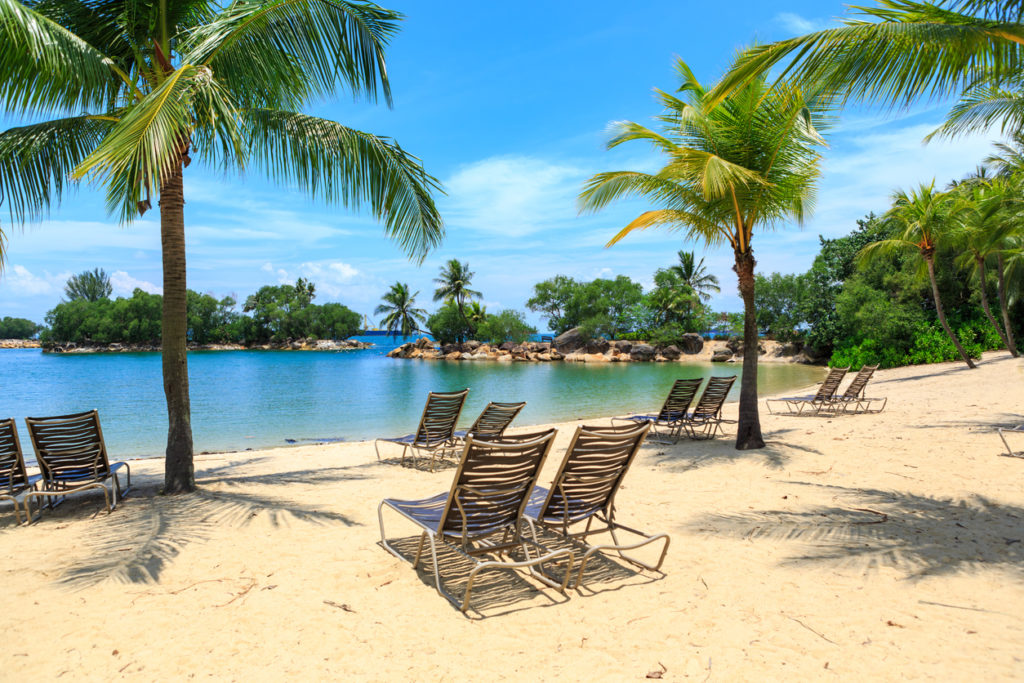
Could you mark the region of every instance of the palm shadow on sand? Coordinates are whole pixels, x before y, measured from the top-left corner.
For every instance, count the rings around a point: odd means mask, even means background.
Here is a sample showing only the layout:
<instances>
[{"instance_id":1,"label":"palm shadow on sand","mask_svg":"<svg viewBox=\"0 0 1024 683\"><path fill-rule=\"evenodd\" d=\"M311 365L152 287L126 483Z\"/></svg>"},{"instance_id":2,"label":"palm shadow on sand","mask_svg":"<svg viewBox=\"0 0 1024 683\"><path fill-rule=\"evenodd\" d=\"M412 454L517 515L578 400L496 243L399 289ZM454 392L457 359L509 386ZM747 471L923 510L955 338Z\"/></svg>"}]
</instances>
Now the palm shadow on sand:
<instances>
[{"instance_id":1,"label":"palm shadow on sand","mask_svg":"<svg viewBox=\"0 0 1024 683\"><path fill-rule=\"evenodd\" d=\"M809 547L807 552L791 555L783 565L825 564L865 571L885 567L897 569L910 578L955 574L989 568L1004 568L1024 574L1024 507L1000 504L982 496L957 499L922 496L905 492L843 487L799 482L787 484L826 490L838 504L812 507L801 511L759 510L729 514L706 514L687 524L693 533L723 535L745 540L803 544Z\"/></svg>"},{"instance_id":2,"label":"palm shadow on sand","mask_svg":"<svg viewBox=\"0 0 1024 683\"><path fill-rule=\"evenodd\" d=\"M794 429L780 429L765 433L766 447L752 450L736 450L734 436L728 434L713 440L682 440L674 445L649 444L644 448L656 448L653 457L658 465L667 466L671 471L685 472L718 465L729 464L744 460L762 464L769 469L782 470L791 460L790 452L797 451L817 455L823 455L821 451L785 440L785 434L798 430Z\"/></svg>"},{"instance_id":3,"label":"palm shadow on sand","mask_svg":"<svg viewBox=\"0 0 1024 683\"><path fill-rule=\"evenodd\" d=\"M346 515L282 495L281 484L289 482L328 483L366 478L346 467L297 470L251 475L243 473L246 466L260 463L261 458L197 471L198 491L183 496L161 496L156 481L140 482L133 487L129 496L107 520L104 512L95 513L98 498L90 495L76 495L54 510L44 510L45 524L97 514L97 523L86 525L76 545L87 550L87 555L64 570L57 582L73 590L83 589L107 580L123 583L150 584L159 582L162 574L187 545L206 541L223 528L244 528L259 516L275 528L297 522L328 526L352 526L357 524Z\"/></svg>"}]
</instances>

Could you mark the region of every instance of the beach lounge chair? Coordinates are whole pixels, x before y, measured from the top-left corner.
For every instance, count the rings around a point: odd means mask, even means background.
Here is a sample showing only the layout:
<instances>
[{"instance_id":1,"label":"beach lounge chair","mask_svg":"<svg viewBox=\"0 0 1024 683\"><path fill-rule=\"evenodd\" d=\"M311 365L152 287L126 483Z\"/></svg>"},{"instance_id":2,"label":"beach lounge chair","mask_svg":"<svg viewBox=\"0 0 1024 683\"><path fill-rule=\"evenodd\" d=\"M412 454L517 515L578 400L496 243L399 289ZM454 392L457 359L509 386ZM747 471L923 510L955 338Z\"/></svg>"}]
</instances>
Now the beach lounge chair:
<instances>
[{"instance_id":1,"label":"beach lounge chair","mask_svg":"<svg viewBox=\"0 0 1024 683\"><path fill-rule=\"evenodd\" d=\"M660 533L651 535L618 523L615 518L615 497L624 478L652 424L648 422L638 426L578 427L564 459L549 488L535 486L530 496L524 515L538 544L537 525L568 538L580 541L587 546L576 573L575 587L581 584L586 566L592 555L605 550L614 550L625 560L649 570L658 571L663 563L670 541L668 534ZM657 541L664 541L656 563L646 563L624 553ZM612 543L590 544L587 540L589 536L608 532ZM638 542L623 542L618 535L623 531L640 538Z\"/></svg>"},{"instance_id":2,"label":"beach lounge chair","mask_svg":"<svg viewBox=\"0 0 1024 683\"><path fill-rule=\"evenodd\" d=\"M384 509L391 509L422 530L412 565L418 568L425 542L429 540L435 583L438 592L464 612L468 609L475 577L484 570L528 568L531 574L545 584L564 592L568 583L574 555L569 549L544 554L534 541L523 536L522 513L557 431L553 429L544 432L515 436L493 441L478 440L471 434L467 437L464 450L449 491L421 500L384 499L377 508L383 547L400 559L406 559L389 543L384 526ZM464 595L459 599L444 588L441 581L437 555L438 542L469 560L474 564L469 573ZM566 559L564 578L561 583L549 578L543 570L543 563ZM521 550L523 559L513 560L505 555L512 550Z\"/></svg>"},{"instance_id":3,"label":"beach lounge chair","mask_svg":"<svg viewBox=\"0 0 1024 683\"><path fill-rule=\"evenodd\" d=\"M488 440L501 437L514 419L525 406L527 402L512 403L490 402L470 428L463 431L457 431L453 434L457 440L464 441L468 433L479 439Z\"/></svg>"},{"instance_id":4,"label":"beach lounge chair","mask_svg":"<svg viewBox=\"0 0 1024 683\"><path fill-rule=\"evenodd\" d=\"M0 500L8 500L12 501L17 522L21 524L21 503L18 498L24 499L28 493L35 490L41 476L28 474L26 468L14 418L0 420ZM26 521L30 521L32 516L27 499L24 500L26 511Z\"/></svg>"},{"instance_id":5,"label":"beach lounge chair","mask_svg":"<svg viewBox=\"0 0 1024 683\"><path fill-rule=\"evenodd\" d=\"M455 436L455 427L469 390L468 388L457 392L430 392L418 426L415 433L395 438L384 438L376 439L374 444L378 460L382 459L379 450L380 442L388 442L402 445L401 463L404 464L406 453L411 451L415 459L423 451L431 454L430 469L432 473L439 454L443 458L448 452L453 452L457 447Z\"/></svg>"},{"instance_id":6,"label":"beach lounge chair","mask_svg":"<svg viewBox=\"0 0 1024 683\"><path fill-rule=\"evenodd\" d=\"M617 422L628 422L635 423L650 422L652 426L648 440L675 444L681 436L687 412L703 381L700 377L696 379L676 379L663 405L657 414L637 415L631 415L612 419L613 424Z\"/></svg>"},{"instance_id":7,"label":"beach lounge chair","mask_svg":"<svg viewBox=\"0 0 1024 683\"><path fill-rule=\"evenodd\" d=\"M855 413L882 412L887 402L887 398L869 398L865 396L866 385L879 365L869 366L864 364L842 394L834 397L830 405L825 408L830 410ZM874 405L880 402L877 409Z\"/></svg>"},{"instance_id":8,"label":"beach lounge chair","mask_svg":"<svg viewBox=\"0 0 1024 683\"><path fill-rule=\"evenodd\" d=\"M713 439L721 429L722 420L722 410L728 394L736 379L736 375L728 376L711 377L708 382L695 408L683 420L683 427L690 439Z\"/></svg>"},{"instance_id":9,"label":"beach lounge chair","mask_svg":"<svg viewBox=\"0 0 1024 683\"><path fill-rule=\"evenodd\" d=\"M1019 457L1024 458L1024 449L1019 453L1015 452L1011 447L1006 437L1007 434L1024 435L1024 424L1019 425L1019 426L1011 428L999 428L998 433L1006 448L1008 457Z\"/></svg>"},{"instance_id":10,"label":"beach lounge chair","mask_svg":"<svg viewBox=\"0 0 1024 683\"><path fill-rule=\"evenodd\" d=\"M784 403L787 407L787 414L801 415L806 413L817 415L823 410L832 406L836 392L849 368L830 368L827 376L815 394L811 395L767 399L766 403L770 413L775 414L772 408L772 403Z\"/></svg>"},{"instance_id":11,"label":"beach lounge chair","mask_svg":"<svg viewBox=\"0 0 1024 683\"><path fill-rule=\"evenodd\" d=\"M119 500L130 490L131 482L130 466L123 462L110 463L103 438L97 410L52 417L26 417L26 422L42 475L41 488L28 493L27 497L38 497L61 498L55 503L50 500L50 507L60 502L67 494L93 489L102 489L108 513L114 510ZM117 473L125 469L126 483L123 487Z\"/></svg>"}]
</instances>

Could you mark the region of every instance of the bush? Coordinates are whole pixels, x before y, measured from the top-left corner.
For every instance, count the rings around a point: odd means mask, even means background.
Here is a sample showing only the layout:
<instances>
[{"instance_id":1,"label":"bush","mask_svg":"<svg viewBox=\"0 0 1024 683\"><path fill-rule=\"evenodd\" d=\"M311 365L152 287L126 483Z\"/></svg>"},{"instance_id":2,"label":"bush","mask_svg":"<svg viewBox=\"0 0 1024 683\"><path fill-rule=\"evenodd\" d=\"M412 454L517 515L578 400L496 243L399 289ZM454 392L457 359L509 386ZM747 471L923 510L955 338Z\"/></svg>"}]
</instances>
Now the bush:
<instances>
[{"instance_id":1,"label":"bush","mask_svg":"<svg viewBox=\"0 0 1024 683\"><path fill-rule=\"evenodd\" d=\"M531 335L536 333L536 329L527 323L523 314L517 311L509 309L496 314L487 315L486 319L479 326L474 337L479 340L497 344L509 341L520 343L528 340Z\"/></svg>"},{"instance_id":2,"label":"bush","mask_svg":"<svg viewBox=\"0 0 1024 683\"><path fill-rule=\"evenodd\" d=\"M0 322L0 339L27 339L32 338L35 334L41 330L40 326L28 319L20 318L4 317Z\"/></svg>"},{"instance_id":3,"label":"bush","mask_svg":"<svg viewBox=\"0 0 1024 683\"><path fill-rule=\"evenodd\" d=\"M434 340L442 344L455 343L460 343L466 340L470 333L470 329L454 303L446 303L427 319L426 326Z\"/></svg>"}]
</instances>

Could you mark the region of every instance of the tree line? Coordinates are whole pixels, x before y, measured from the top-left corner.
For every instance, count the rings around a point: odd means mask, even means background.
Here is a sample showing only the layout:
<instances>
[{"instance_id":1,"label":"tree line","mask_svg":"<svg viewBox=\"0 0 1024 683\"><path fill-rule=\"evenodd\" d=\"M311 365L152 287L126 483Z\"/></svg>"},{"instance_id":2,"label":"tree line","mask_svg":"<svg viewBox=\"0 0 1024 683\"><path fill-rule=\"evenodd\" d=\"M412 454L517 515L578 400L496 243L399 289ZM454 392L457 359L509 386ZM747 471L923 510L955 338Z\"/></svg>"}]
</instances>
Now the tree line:
<instances>
[{"instance_id":1,"label":"tree line","mask_svg":"<svg viewBox=\"0 0 1024 683\"><path fill-rule=\"evenodd\" d=\"M315 284L300 277L294 285L266 285L246 298L239 312L237 300L232 295L218 299L209 294L187 290L187 339L196 344L230 343L250 345L304 338L345 339L360 332L362 316L339 303L314 304ZM112 291L109 278L102 268L72 276L65 287L65 299L46 314L46 326L39 335L42 341L88 343L160 344L162 335L162 296L136 288L130 297L109 298Z\"/></svg>"}]
</instances>

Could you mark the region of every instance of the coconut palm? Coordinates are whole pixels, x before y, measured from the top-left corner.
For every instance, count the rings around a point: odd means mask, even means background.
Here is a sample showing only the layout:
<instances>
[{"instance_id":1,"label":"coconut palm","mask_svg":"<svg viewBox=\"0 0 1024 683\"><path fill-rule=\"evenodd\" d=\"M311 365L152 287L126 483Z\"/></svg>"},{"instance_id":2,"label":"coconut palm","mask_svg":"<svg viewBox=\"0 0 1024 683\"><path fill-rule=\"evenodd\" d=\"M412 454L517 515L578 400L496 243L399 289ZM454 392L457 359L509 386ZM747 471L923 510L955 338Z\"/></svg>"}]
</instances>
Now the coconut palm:
<instances>
[{"instance_id":1,"label":"coconut palm","mask_svg":"<svg viewBox=\"0 0 1024 683\"><path fill-rule=\"evenodd\" d=\"M409 285L397 281L382 298L383 303L375 308L375 315L386 314L380 323L393 338L400 334L406 337L418 331L426 323L426 310L415 307L417 292L410 294Z\"/></svg>"},{"instance_id":2,"label":"coconut palm","mask_svg":"<svg viewBox=\"0 0 1024 683\"><path fill-rule=\"evenodd\" d=\"M1012 326L1005 332L997 322L990 309L987 292L988 274L987 264L990 258L1002 251L1003 246L1016 227L1016 215L1022 211L1006 180L1001 177L986 181L974 179L961 184L958 189L962 204L962 210L958 211L959 228L953 236L962 252L958 259L958 264L968 269L973 277L977 278L981 303L986 316L997 332L1005 348L1016 358L1018 354L1012 335Z\"/></svg>"},{"instance_id":3,"label":"coconut palm","mask_svg":"<svg viewBox=\"0 0 1024 683\"><path fill-rule=\"evenodd\" d=\"M486 319L487 315L486 307L480 301L470 301L467 306L467 318L474 332Z\"/></svg>"},{"instance_id":4,"label":"coconut palm","mask_svg":"<svg viewBox=\"0 0 1024 683\"><path fill-rule=\"evenodd\" d=\"M877 0L876 7L854 7L855 14L840 26L769 44L756 46L745 53L717 87L713 100L720 101L729 91L785 62L779 73L780 80L808 84L847 99L866 99L886 105L905 105L918 99L963 95L938 133L952 135L977 130L1002 122L1004 131L1021 130L1024 123L1024 98L1020 97L1024 76L1024 5L1018 0L953 0L937 3L912 0Z\"/></svg>"},{"instance_id":5,"label":"coconut palm","mask_svg":"<svg viewBox=\"0 0 1024 683\"><path fill-rule=\"evenodd\" d=\"M632 171L617 171L597 174L587 182L579 198L582 211L598 211L613 201L628 197L642 197L662 207L639 215L610 240L609 247L636 230L659 227L682 232L689 238L710 245L728 244L733 251L740 292L744 302L744 348L757 349L758 334L754 301L754 276L755 262L752 240L755 230L770 229L790 220L801 222L809 209L820 172L817 145L823 142L818 131L828 123L829 101L808 96L782 83L770 91L763 76L750 80L741 88L735 89L717 106L711 106L709 90L700 84L687 65L680 59L676 66L681 79L680 96L658 91L664 110L658 132L628 121L615 124L616 133L608 143L609 148L634 140L647 142L667 157L665 166L655 174ZM758 448L763 445L757 406L757 352L745 353L741 385L737 449Z\"/></svg>"},{"instance_id":6,"label":"coconut palm","mask_svg":"<svg viewBox=\"0 0 1024 683\"><path fill-rule=\"evenodd\" d=\"M112 287L110 278L103 269L97 268L91 271L86 270L81 273L69 277L64 288L65 294L69 300L81 299L92 302L107 298L112 294Z\"/></svg>"},{"instance_id":7,"label":"coconut palm","mask_svg":"<svg viewBox=\"0 0 1024 683\"><path fill-rule=\"evenodd\" d=\"M469 270L468 262L461 262L456 259L450 259L441 269L440 276L433 281L439 286L434 290L433 301L454 302L467 327L473 328L465 312L465 304L467 300L482 297L481 292L470 289L475 272Z\"/></svg>"},{"instance_id":8,"label":"coconut palm","mask_svg":"<svg viewBox=\"0 0 1024 683\"><path fill-rule=\"evenodd\" d=\"M164 491L171 493L194 489L186 346L186 279L183 171L196 158L218 169L258 170L328 201L368 208L409 254L420 258L441 240L444 231L430 193L438 186L415 159L393 141L299 112L302 107L341 88L374 101L380 91L391 104L383 53L402 16L372 4L347 0L259 0L225 3L206 0L42 0L25 3L0 0L0 99L10 115L51 118L0 133L0 190L15 222L37 218L62 197L70 182L88 178L106 191L108 209L127 224L158 202L163 254L163 380L169 420Z\"/></svg>"},{"instance_id":9,"label":"coconut palm","mask_svg":"<svg viewBox=\"0 0 1024 683\"><path fill-rule=\"evenodd\" d=\"M858 254L860 263L901 252L916 252L922 259L926 266L938 318L943 329L952 342L964 362L972 369L976 367L971 358L967 355L947 321L936 281L934 256L941 239L948 239L957 214L949 192L935 192L934 181L929 184L922 184L916 189L908 192L900 190L893 194L893 207L885 214L886 219L893 221L900 231L899 236L867 244Z\"/></svg>"},{"instance_id":10,"label":"coconut palm","mask_svg":"<svg viewBox=\"0 0 1024 683\"><path fill-rule=\"evenodd\" d=\"M712 274L708 273L704 265L704 259L696 260L694 252L682 250L677 252L679 264L669 268L678 275L683 283L696 293L700 300L706 303L712 296L712 292L717 293L721 291L718 278Z\"/></svg>"}]
</instances>

